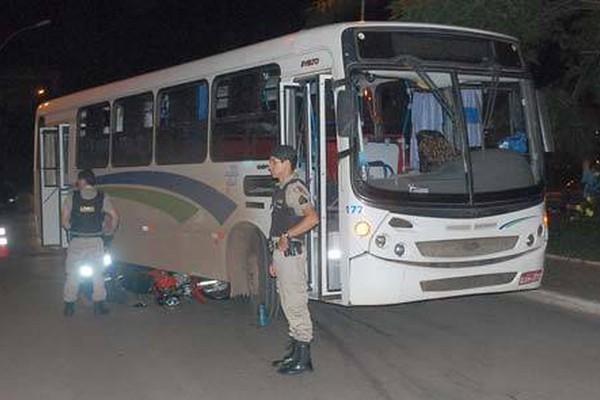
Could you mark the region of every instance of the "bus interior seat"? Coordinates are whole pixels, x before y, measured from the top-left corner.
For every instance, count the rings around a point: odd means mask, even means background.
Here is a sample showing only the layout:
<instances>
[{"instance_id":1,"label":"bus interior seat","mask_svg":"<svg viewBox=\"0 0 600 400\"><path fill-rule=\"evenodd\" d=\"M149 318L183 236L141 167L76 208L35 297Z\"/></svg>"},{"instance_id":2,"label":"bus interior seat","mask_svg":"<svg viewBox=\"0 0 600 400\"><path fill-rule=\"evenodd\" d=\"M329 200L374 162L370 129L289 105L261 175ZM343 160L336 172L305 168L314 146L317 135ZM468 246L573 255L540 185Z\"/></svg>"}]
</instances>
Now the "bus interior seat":
<instances>
[{"instance_id":1,"label":"bus interior seat","mask_svg":"<svg viewBox=\"0 0 600 400\"><path fill-rule=\"evenodd\" d=\"M369 178L384 178L397 173L397 167L399 164L400 151L399 147L396 143L386 142L366 142L364 148L365 155L368 168L368 174Z\"/></svg>"},{"instance_id":2,"label":"bus interior seat","mask_svg":"<svg viewBox=\"0 0 600 400\"><path fill-rule=\"evenodd\" d=\"M444 136L441 132L432 130L425 130L417 132L418 149L421 172L428 172L446 163L459 157L461 153Z\"/></svg>"}]
</instances>

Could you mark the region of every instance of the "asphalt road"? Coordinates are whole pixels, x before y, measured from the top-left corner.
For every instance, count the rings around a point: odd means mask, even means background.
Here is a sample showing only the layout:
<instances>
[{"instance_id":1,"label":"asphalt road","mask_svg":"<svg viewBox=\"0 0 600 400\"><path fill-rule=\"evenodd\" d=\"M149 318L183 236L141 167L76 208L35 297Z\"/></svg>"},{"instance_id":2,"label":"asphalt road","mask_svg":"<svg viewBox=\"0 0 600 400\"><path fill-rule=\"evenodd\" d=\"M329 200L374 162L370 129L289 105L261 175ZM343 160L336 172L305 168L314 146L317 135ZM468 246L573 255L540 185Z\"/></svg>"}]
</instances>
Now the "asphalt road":
<instances>
[{"instance_id":1,"label":"asphalt road","mask_svg":"<svg viewBox=\"0 0 600 400\"><path fill-rule=\"evenodd\" d=\"M40 399L51 400L162 399L303 399L444 399L599 399L598 368L600 364L600 317L572 312L516 294L480 296L386 307L349 309L320 303L311 303L316 337L313 349L315 372L293 377L278 376L269 364L282 353L286 339L285 324L281 318L268 328L257 329L246 305L229 302L203 304L186 303L175 309L165 309L150 303L147 308L134 308L135 295L123 304L113 304L110 316L94 317L89 302L80 302L75 316L69 320L62 316L63 256L59 253L34 251L24 234L14 233L13 255L0 261L0 400Z\"/></svg>"}]
</instances>

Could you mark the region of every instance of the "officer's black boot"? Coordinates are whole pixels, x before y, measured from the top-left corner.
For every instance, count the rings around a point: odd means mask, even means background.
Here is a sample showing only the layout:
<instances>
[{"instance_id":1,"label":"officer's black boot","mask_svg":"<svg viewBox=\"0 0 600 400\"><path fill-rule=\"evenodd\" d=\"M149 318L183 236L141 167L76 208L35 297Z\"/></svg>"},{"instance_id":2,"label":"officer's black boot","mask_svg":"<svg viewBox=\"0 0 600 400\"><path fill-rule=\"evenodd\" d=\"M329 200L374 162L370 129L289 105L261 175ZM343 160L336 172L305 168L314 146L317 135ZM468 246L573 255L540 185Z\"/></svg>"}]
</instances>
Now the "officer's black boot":
<instances>
[{"instance_id":1,"label":"officer's black boot","mask_svg":"<svg viewBox=\"0 0 600 400\"><path fill-rule=\"evenodd\" d=\"M63 313L65 316L70 316L74 315L75 309L75 302L64 302L64 306Z\"/></svg>"},{"instance_id":2,"label":"officer's black boot","mask_svg":"<svg viewBox=\"0 0 600 400\"><path fill-rule=\"evenodd\" d=\"M276 367L286 364L292 361L296 346L298 342L296 339L290 337L290 342L289 342L286 350L287 350L286 354L280 359L272 361L272 365Z\"/></svg>"},{"instance_id":3,"label":"officer's black boot","mask_svg":"<svg viewBox=\"0 0 600 400\"><path fill-rule=\"evenodd\" d=\"M313 368L310 351L310 343L306 342L297 342L293 358L289 363L281 365L277 372L283 374L292 375L299 374L305 371L312 371Z\"/></svg>"},{"instance_id":4,"label":"officer's black boot","mask_svg":"<svg viewBox=\"0 0 600 400\"><path fill-rule=\"evenodd\" d=\"M109 313L110 311L106 306L105 302L103 301L96 301L98 302L94 302L94 314L97 315L105 315Z\"/></svg>"}]
</instances>

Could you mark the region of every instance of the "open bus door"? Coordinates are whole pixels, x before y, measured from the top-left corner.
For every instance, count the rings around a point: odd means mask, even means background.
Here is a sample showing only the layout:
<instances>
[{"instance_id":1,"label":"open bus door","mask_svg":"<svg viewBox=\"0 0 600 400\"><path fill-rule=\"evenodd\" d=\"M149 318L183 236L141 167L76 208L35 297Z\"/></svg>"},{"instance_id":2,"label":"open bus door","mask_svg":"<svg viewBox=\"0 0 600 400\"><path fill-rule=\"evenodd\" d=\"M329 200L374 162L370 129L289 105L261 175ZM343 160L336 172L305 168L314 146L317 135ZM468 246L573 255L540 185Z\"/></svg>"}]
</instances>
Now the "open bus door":
<instances>
[{"instance_id":1,"label":"open bus door","mask_svg":"<svg viewBox=\"0 0 600 400\"><path fill-rule=\"evenodd\" d=\"M309 288L311 298L325 299L338 297L341 291L339 261L334 257L329 257L330 253L328 249L337 247L333 242L337 242L339 226L338 220L339 216L337 197L337 180L331 183L327 175L337 175L337 162L333 158L337 156L337 148L335 140L335 126L327 126L335 121L329 110L333 110L333 95L331 87L331 77L327 75L320 75L292 83L282 83L280 92L281 131L281 142L293 146L298 152L298 163L297 170L300 176L306 183L312 197L312 202L320 217L320 224L308 234L307 241L307 256ZM330 171L333 165L335 171ZM331 146L333 151L328 151Z\"/></svg>"},{"instance_id":2,"label":"open bus door","mask_svg":"<svg viewBox=\"0 0 600 400\"><path fill-rule=\"evenodd\" d=\"M41 236L42 246L67 246L66 234L61 227L61 206L64 198L68 192L68 188L65 183L69 130L69 125L62 124L54 127L42 127L39 131L40 177L39 181Z\"/></svg>"}]
</instances>

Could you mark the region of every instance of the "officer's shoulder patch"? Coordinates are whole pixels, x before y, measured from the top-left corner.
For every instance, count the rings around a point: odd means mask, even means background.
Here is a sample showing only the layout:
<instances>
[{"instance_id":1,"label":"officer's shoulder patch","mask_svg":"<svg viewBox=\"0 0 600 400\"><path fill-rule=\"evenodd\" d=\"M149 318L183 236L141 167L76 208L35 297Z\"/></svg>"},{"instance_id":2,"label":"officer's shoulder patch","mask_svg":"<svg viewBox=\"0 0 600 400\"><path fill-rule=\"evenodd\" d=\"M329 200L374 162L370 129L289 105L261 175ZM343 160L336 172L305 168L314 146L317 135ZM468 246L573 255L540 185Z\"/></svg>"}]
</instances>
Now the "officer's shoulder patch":
<instances>
[{"instance_id":1,"label":"officer's shoulder patch","mask_svg":"<svg viewBox=\"0 0 600 400\"><path fill-rule=\"evenodd\" d=\"M301 205L307 204L309 202L306 196L302 195L300 195L298 199L298 203Z\"/></svg>"}]
</instances>

